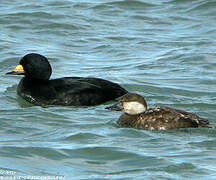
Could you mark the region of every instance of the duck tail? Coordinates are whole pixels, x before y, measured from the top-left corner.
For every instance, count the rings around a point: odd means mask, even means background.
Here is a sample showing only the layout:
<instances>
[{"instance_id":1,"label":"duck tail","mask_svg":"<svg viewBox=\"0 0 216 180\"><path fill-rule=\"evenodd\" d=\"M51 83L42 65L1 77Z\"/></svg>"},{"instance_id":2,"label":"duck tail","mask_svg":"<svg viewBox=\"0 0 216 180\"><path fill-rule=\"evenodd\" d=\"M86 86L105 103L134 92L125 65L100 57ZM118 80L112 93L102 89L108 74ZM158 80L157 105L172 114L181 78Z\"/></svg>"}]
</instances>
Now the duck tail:
<instances>
[{"instance_id":1,"label":"duck tail","mask_svg":"<svg viewBox=\"0 0 216 180\"><path fill-rule=\"evenodd\" d=\"M208 120L204 119L200 119L199 122L199 123L198 127L201 128L215 128L215 126L211 125Z\"/></svg>"},{"instance_id":2,"label":"duck tail","mask_svg":"<svg viewBox=\"0 0 216 180\"><path fill-rule=\"evenodd\" d=\"M215 126L208 124L204 127L209 128L215 128Z\"/></svg>"},{"instance_id":3,"label":"duck tail","mask_svg":"<svg viewBox=\"0 0 216 180\"><path fill-rule=\"evenodd\" d=\"M214 128L216 127L210 124L201 124L200 123L199 128Z\"/></svg>"}]
</instances>

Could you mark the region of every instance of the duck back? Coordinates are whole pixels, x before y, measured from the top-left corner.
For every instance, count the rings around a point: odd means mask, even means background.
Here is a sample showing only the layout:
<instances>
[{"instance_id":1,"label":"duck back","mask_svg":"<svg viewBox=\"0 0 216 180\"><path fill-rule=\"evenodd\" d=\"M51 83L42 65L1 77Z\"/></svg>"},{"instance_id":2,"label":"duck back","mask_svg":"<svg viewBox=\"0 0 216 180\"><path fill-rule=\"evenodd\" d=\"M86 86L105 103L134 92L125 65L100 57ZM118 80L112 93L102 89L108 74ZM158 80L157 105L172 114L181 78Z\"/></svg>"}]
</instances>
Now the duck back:
<instances>
[{"instance_id":1,"label":"duck back","mask_svg":"<svg viewBox=\"0 0 216 180\"><path fill-rule=\"evenodd\" d=\"M118 124L123 127L128 127L140 129L157 130L177 129L182 128L199 128L203 127L210 128L214 127L210 125L209 124L208 120L201 118L195 114L176 109L163 106L157 106L155 107L149 108L148 110L143 113L134 116L126 114L126 113L122 115L118 121Z\"/></svg>"},{"instance_id":2,"label":"duck back","mask_svg":"<svg viewBox=\"0 0 216 180\"><path fill-rule=\"evenodd\" d=\"M103 79L97 78L68 77L50 80L43 80L29 79L28 77L24 77L20 82L17 90L19 95L28 101L34 104L39 105L57 105L80 106L85 106L96 105L104 103L104 102L112 100L123 95L127 93L127 91L117 84Z\"/></svg>"}]
</instances>

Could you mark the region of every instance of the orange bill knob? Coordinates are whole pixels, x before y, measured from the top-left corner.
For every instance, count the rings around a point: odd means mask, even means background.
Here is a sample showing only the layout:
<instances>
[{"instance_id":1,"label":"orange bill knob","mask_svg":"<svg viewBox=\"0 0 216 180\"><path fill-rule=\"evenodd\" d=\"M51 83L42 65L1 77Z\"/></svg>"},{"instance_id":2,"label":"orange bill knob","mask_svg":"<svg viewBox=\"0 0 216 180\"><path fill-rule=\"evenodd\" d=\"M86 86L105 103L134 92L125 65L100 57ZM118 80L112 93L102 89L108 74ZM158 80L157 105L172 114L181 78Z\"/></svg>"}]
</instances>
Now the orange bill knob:
<instances>
[{"instance_id":1,"label":"orange bill knob","mask_svg":"<svg viewBox=\"0 0 216 180\"><path fill-rule=\"evenodd\" d=\"M19 75L24 75L25 73L25 72L22 65L17 65L13 71L12 71L5 74Z\"/></svg>"}]
</instances>

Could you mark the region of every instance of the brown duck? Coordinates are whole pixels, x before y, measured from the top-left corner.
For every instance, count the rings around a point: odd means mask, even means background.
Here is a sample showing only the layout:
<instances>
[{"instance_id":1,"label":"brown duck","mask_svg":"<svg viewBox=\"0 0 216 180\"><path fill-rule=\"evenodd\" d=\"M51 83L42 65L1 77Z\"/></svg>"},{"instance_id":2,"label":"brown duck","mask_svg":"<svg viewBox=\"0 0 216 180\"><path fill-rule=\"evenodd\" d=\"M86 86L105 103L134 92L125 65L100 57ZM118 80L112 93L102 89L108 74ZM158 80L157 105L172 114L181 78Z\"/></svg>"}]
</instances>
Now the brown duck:
<instances>
[{"instance_id":1,"label":"brown duck","mask_svg":"<svg viewBox=\"0 0 216 180\"><path fill-rule=\"evenodd\" d=\"M147 104L144 98L138 94L132 93L128 93L120 98L120 101L116 104L112 106L106 108L106 109L120 111L125 112L120 117L117 123L122 127L142 129L153 130L166 130L170 129L189 128L212 128L215 127L209 124L208 120L202 118L192 113L172 108L164 106L157 106L147 109Z\"/></svg>"}]
</instances>

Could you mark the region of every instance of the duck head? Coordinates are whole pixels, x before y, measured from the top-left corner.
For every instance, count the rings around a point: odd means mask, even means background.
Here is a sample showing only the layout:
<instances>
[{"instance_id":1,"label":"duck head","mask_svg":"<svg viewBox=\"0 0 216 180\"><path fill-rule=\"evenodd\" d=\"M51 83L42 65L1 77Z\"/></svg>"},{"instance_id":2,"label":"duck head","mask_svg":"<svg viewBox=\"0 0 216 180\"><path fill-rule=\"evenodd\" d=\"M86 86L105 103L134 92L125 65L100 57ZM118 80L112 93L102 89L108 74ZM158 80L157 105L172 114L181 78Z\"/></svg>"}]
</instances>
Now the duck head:
<instances>
[{"instance_id":1,"label":"duck head","mask_svg":"<svg viewBox=\"0 0 216 180\"><path fill-rule=\"evenodd\" d=\"M110 110L121 111L126 113L130 115L136 115L145 112L147 109L147 104L144 98L141 96L137 94L133 93L129 93L121 97L118 103L113 105L109 107L106 107L106 109Z\"/></svg>"},{"instance_id":2,"label":"duck head","mask_svg":"<svg viewBox=\"0 0 216 180\"><path fill-rule=\"evenodd\" d=\"M48 61L47 58L39 54L34 53L30 53L30 54L25 55L20 61L19 63L13 71L7 73L5 74L18 75L25 75L26 77L43 80L47 80L50 78L52 71L52 70L51 66Z\"/></svg>"}]
</instances>

